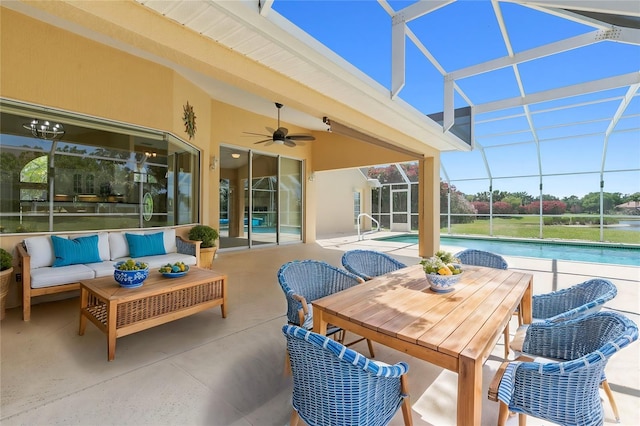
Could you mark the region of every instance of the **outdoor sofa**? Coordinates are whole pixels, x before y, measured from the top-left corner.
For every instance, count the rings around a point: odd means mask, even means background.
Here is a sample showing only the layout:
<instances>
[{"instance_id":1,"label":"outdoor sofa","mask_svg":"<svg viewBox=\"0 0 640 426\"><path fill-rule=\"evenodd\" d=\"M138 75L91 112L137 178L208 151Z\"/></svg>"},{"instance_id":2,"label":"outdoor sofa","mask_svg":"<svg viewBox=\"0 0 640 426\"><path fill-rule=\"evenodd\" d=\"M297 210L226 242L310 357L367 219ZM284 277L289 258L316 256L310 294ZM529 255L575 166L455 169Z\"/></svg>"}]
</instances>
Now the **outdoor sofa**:
<instances>
[{"instance_id":1,"label":"outdoor sofa","mask_svg":"<svg viewBox=\"0 0 640 426\"><path fill-rule=\"evenodd\" d=\"M46 235L26 238L16 247L22 272L23 298L23 321L30 321L32 297L65 292L80 289L79 281L112 275L115 263L131 258L148 264L151 271L163 265L180 261L188 265L198 265L200 241L190 241L176 235L175 229L169 228L161 229L155 228L150 230L140 231L136 230L128 231L93 232L65 235Z\"/></svg>"}]
</instances>

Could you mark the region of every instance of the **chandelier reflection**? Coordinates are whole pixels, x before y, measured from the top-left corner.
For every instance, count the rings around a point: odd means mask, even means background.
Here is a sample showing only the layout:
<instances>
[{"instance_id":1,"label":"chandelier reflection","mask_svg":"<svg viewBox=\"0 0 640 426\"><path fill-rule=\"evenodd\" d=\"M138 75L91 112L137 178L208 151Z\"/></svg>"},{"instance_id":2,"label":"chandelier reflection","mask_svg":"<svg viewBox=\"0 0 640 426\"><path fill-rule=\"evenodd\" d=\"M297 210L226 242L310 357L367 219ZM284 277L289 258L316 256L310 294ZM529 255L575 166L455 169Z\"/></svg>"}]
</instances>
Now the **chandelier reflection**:
<instances>
[{"instance_id":1,"label":"chandelier reflection","mask_svg":"<svg viewBox=\"0 0 640 426\"><path fill-rule=\"evenodd\" d=\"M44 121L40 122L39 120L35 119L29 123L23 125L23 128L30 130L33 136L41 139L50 140L60 137L64 135L65 131L62 125L58 123L51 123L48 121Z\"/></svg>"}]
</instances>

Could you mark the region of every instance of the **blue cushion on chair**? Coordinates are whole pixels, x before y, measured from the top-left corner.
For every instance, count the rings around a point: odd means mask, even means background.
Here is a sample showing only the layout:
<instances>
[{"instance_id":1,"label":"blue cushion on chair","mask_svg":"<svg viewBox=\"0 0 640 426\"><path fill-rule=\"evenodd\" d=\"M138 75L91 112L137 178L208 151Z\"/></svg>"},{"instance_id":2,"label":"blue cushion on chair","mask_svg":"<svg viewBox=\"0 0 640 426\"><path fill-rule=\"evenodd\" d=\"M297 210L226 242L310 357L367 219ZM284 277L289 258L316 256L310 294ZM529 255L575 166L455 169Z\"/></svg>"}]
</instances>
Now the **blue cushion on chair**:
<instances>
[{"instance_id":1,"label":"blue cushion on chair","mask_svg":"<svg viewBox=\"0 0 640 426\"><path fill-rule=\"evenodd\" d=\"M125 234L129 247L130 256L134 258L145 256L161 255L166 254L164 245L163 232L152 234L140 235L125 233Z\"/></svg>"},{"instance_id":2,"label":"blue cushion on chair","mask_svg":"<svg viewBox=\"0 0 640 426\"><path fill-rule=\"evenodd\" d=\"M94 236L80 237L73 239L68 239L55 236L51 236L51 240L53 245L55 257L52 267L58 267L76 264L93 263L102 261L98 248L98 235L92 235Z\"/></svg>"}]
</instances>

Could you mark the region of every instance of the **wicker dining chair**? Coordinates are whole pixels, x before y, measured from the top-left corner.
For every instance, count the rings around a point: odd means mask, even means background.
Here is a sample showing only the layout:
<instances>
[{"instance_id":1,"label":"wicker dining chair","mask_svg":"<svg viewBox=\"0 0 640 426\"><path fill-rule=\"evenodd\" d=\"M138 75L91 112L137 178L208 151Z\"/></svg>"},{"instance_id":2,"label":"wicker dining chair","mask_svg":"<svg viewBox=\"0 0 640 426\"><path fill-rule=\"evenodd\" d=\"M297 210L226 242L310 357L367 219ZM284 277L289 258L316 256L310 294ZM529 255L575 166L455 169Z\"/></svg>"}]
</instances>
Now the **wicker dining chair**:
<instances>
[{"instance_id":1,"label":"wicker dining chair","mask_svg":"<svg viewBox=\"0 0 640 426\"><path fill-rule=\"evenodd\" d=\"M600 278L593 278L565 289L543 294L533 295L532 300L532 314L534 322L558 323L594 313L600 311L606 302L614 298L617 294L617 287L608 280ZM515 353L526 356L521 347L521 343L525 337L527 326L520 325L510 346ZM620 419L619 412L612 392L604 375L603 376L602 385L614 413L616 420Z\"/></svg>"},{"instance_id":2,"label":"wicker dining chair","mask_svg":"<svg viewBox=\"0 0 640 426\"><path fill-rule=\"evenodd\" d=\"M498 269L508 269L508 264L502 256L491 252L473 249L467 249L453 255L458 258L462 264L488 267Z\"/></svg>"},{"instance_id":3,"label":"wicker dining chair","mask_svg":"<svg viewBox=\"0 0 640 426\"><path fill-rule=\"evenodd\" d=\"M471 249L466 249L454 255L454 257L458 258L462 264L487 267L504 270L508 269L508 264L504 258L497 254L486 251ZM507 323L503 332L504 338L504 358L507 359L510 351L509 348L510 330L509 323ZM520 310L519 309L514 312L514 315L519 315ZM521 326L522 322L520 319L519 323Z\"/></svg>"},{"instance_id":4,"label":"wicker dining chair","mask_svg":"<svg viewBox=\"0 0 640 426\"><path fill-rule=\"evenodd\" d=\"M282 331L286 338L293 376L293 388L291 426L296 426L300 417L310 426L368 426L387 425L401 406L405 425L412 425L411 411L406 376L409 366L402 361L392 365L371 360L360 354L329 338L293 325L284 325Z\"/></svg>"},{"instance_id":5,"label":"wicker dining chair","mask_svg":"<svg viewBox=\"0 0 640 426\"><path fill-rule=\"evenodd\" d=\"M498 426L504 425L510 411L518 413L520 426L526 423L526 414L562 425L602 425L604 420L604 412L598 389L603 380L605 366L612 355L639 338L637 325L621 314L612 312L599 312L558 323L542 322L529 325L521 348L529 356L502 363L489 388L489 399L500 402ZM532 360L531 356L544 358Z\"/></svg>"},{"instance_id":6,"label":"wicker dining chair","mask_svg":"<svg viewBox=\"0 0 640 426\"><path fill-rule=\"evenodd\" d=\"M606 302L614 298L617 294L617 289L613 283L608 280L601 278L593 278L565 289L561 289L553 292L543 294L533 295L532 304L532 315L534 321L560 322L599 311Z\"/></svg>"},{"instance_id":7,"label":"wicker dining chair","mask_svg":"<svg viewBox=\"0 0 640 426\"><path fill-rule=\"evenodd\" d=\"M365 280L369 280L375 277L406 267L407 265L382 252L370 250L361 250L351 250L344 253L341 259L342 265L350 272L359 276Z\"/></svg>"},{"instance_id":8,"label":"wicker dining chair","mask_svg":"<svg viewBox=\"0 0 640 426\"><path fill-rule=\"evenodd\" d=\"M287 300L287 317L289 324L300 326L308 330L313 330L313 308L311 302L315 300L349 288L364 282L363 279L345 270L332 266L324 261L310 260L297 260L288 262L281 266L277 274L278 280ZM344 330L330 325L327 330L327 335L337 334L337 339L340 343L344 343ZM371 358L375 357L372 342L367 339L368 346ZM345 345L350 346L365 339L361 338Z\"/></svg>"}]
</instances>

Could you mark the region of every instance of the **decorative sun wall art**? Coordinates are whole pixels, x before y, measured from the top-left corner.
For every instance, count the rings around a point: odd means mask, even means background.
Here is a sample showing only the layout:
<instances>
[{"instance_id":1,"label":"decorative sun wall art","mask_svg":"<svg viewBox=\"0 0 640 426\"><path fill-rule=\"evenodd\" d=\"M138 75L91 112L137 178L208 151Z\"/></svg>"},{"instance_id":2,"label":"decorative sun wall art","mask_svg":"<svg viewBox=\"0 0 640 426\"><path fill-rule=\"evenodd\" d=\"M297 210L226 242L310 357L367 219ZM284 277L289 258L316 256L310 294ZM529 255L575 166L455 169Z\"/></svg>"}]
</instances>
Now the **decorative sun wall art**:
<instances>
[{"instance_id":1,"label":"decorative sun wall art","mask_svg":"<svg viewBox=\"0 0 640 426\"><path fill-rule=\"evenodd\" d=\"M196 116L192 107L187 100L187 104L183 108L184 113L183 114L183 120L185 127L185 131L188 135L190 140L193 138L197 129L195 121Z\"/></svg>"}]
</instances>

